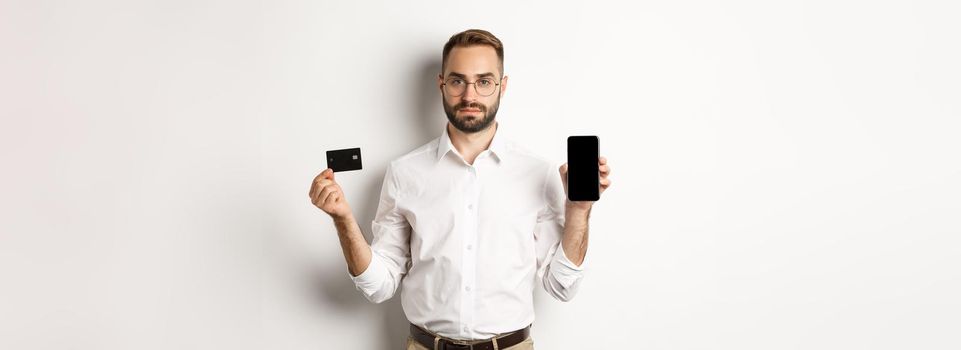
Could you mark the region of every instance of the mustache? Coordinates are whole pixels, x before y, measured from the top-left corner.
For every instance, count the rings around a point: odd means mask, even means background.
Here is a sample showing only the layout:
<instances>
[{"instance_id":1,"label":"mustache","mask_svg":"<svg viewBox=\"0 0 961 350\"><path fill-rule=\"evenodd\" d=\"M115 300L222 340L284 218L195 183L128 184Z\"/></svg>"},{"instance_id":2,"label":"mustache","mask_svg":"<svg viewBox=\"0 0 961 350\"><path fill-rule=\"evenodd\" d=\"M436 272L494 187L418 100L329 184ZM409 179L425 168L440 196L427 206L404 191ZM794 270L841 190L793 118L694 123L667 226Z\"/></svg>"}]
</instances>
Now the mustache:
<instances>
[{"instance_id":1,"label":"mustache","mask_svg":"<svg viewBox=\"0 0 961 350\"><path fill-rule=\"evenodd\" d=\"M457 110L468 108L474 109L478 109L481 111L486 111L486 106L476 103L460 103L456 105L454 109Z\"/></svg>"}]
</instances>

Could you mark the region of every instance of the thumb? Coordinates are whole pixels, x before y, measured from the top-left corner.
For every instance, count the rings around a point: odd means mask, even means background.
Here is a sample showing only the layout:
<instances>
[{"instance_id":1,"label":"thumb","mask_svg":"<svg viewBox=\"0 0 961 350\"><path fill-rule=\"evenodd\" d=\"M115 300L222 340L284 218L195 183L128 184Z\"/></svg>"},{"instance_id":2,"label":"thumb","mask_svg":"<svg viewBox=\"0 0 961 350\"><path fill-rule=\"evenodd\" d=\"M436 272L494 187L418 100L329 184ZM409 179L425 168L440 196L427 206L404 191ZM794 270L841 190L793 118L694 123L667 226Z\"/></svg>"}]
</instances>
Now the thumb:
<instances>
[{"instance_id":1,"label":"thumb","mask_svg":"<svg viewBox=\"0 0 961 350\"><path fill-rule=\"evenodd\" d=\"M332 169L328 168L322 172L323 177L327 178L331 180L334 180L334 172Z\"/></svg>"}]
</instances>

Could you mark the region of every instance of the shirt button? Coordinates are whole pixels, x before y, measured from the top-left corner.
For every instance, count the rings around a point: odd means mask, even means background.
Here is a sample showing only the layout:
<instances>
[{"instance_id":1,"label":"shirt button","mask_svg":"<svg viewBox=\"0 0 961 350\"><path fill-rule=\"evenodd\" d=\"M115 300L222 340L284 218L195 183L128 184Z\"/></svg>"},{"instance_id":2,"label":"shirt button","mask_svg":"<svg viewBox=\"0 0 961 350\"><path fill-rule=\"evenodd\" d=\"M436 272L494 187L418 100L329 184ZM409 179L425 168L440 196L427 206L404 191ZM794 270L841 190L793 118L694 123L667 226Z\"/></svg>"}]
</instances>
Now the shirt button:
<instances>
[{"instance_id":1,"label":"shirt button","mask_svg":"<svg viewBox=\"0 0 961 350\"><path fill-rule=\"evenodd\" d=\"M470 244L466 246L467 250L471 250L472 248L472 244L471 246Z\"/></svg>"},{"instance_id":2,"label":"shirt button","mask_svg":"<svg viewBox=\"0 0 961 350\"><path fill-rule=\"evenodd\" d=\"M472 204L468 204L467 208L470 209L474 208L473 207L473 205Z\"/></svg>"},{"instance_id":3,"label":"shirt button","mask_svg":"<svg viewBox=\"0 0 961 350\"><path fill-rule=\"evenodd\" d=\"M463 329L464 332L468 332L469 331L467 326L464 326Z\"/></svg>"},{"instance_id":4,"label":"shirt button","mask_svg":"<svg viewBox=\"0 0 961 350\"><path fill-rule=\"evenodd\" d=\"M469 292L471 290L470 286L467 286L466 285L465 290Z\"/></svg>"}]
</instances>

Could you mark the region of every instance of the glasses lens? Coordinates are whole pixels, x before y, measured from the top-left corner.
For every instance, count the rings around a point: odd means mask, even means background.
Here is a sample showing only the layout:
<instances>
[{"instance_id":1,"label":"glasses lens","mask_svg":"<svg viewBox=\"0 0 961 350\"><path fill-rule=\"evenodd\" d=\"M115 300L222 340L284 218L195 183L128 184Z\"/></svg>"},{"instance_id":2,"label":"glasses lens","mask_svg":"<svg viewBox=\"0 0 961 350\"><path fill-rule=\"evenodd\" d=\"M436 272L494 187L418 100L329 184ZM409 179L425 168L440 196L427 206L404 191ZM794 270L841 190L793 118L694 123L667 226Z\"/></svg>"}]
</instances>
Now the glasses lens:
<instances>
[{"instance_id":1,"label":"glasses lens","mask_svg":"<svg viewBox=\"0 0 961 350\"><path fill-rule=\"evenodd\" d=\"M475 82L475 86L478 93L483 96L487 96L491 95L494 91L496 86L494 81L492 79L488 79L484 78L486 79L481 79Z\"/></svg>"},{"instance_id":2,"label":"glasses lens","mask_svg":"<svg viewBox=\"0 0 961 350\"><path fill-rule=\"evenodd\" d=\"M445 81L445 85L444 87L447 94L453 96L460 96L465 92L467 85L465 81L461 79L455 78L451 78Z\"/></svg>"}]
</instances>

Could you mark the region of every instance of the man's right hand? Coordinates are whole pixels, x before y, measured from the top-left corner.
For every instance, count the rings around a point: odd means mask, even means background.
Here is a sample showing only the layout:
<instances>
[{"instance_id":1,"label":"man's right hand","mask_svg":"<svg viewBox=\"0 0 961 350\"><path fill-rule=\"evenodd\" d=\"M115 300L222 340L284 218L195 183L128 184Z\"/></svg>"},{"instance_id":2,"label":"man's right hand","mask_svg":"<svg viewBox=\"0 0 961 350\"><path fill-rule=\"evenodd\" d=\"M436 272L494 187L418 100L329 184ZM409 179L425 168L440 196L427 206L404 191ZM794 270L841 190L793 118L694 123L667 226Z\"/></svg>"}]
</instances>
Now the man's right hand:
<instances>
[{"instance_id":1,"label":"man's right hand","mask_svg":"<svg viewBox=\"0 0 961 350\"><path fill-rule=\"evenodd\" d=\"M363 273L368 267L372 260L371 250L354 218L350 208L340 186L334 181L334 173L332 169L324 169L313 181L309 194L312 203L332 217L334 221L350 274L356 277Z\"/></svg>"},{"instance_id":2,"label":"man's right hand","mask_svg":"<svg viewBox=\"0 0 961 350\"><path fill-rule=\"evenodd\" d=\"M309 193L312 203L336 220L341 220L351 216L352 212L340 186L335 182L333 170L328 168L323 171L314 179Z\"/></svg>"}]
</instances>

